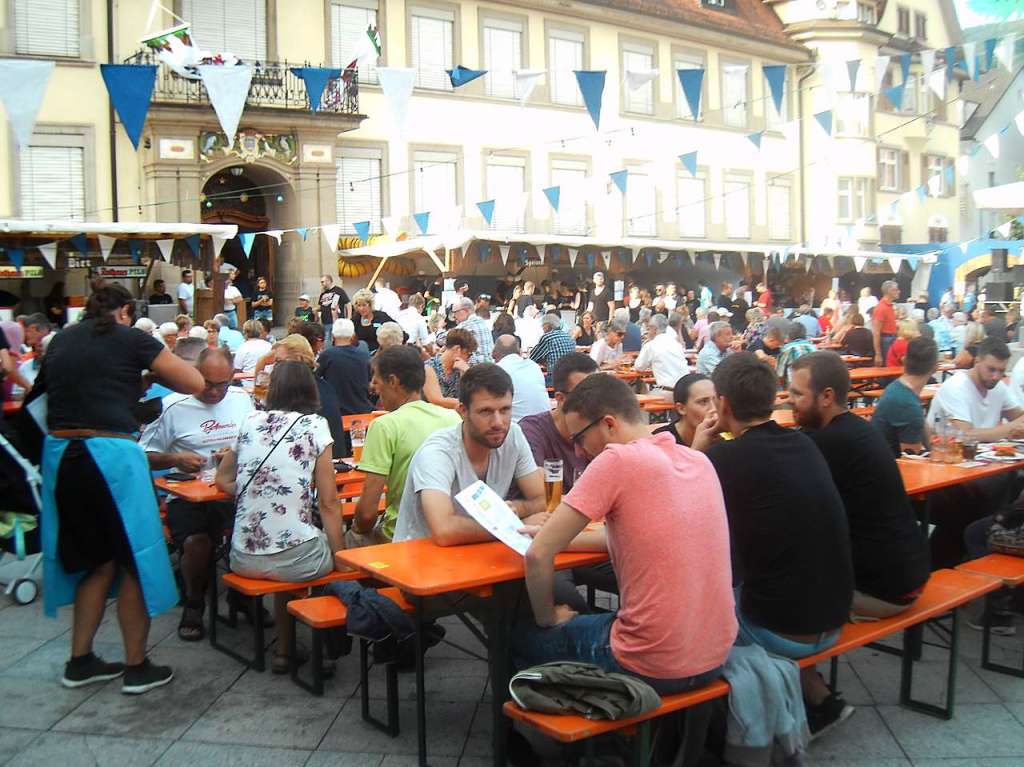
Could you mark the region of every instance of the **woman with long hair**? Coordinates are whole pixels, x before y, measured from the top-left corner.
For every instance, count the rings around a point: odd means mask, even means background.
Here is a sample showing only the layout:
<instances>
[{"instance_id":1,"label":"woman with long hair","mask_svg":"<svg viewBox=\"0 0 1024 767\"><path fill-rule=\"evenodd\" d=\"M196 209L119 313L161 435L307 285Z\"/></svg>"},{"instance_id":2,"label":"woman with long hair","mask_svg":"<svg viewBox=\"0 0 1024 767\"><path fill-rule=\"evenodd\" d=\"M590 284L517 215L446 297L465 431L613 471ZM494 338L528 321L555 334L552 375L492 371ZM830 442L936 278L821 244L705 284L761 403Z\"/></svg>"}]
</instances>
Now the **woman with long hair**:
<instances>
[{"instance_id":1,"label":"woman with long hair","mask_svg":"<svg viewBox=\"0 0 1024 767\"><path fill-rule=\"evenodd\" d=\"M591 346L595 343L597 339L593 312L588 310L581 313L577 325L573 328L572 335L575 341L578 346Z\"/></svg>"},{"instance_id":2,"label":"woman with long hair","mask_svg":"<svg viewBox=\"0 0 1024 767\"><path fill-rule=\"evenodd\" d=\"M42 458L45 609L52 616L60 605L74 604L70 659L65 666L62 684L77 687L124 676L122 693L141 694L172 681L172 669L154 665L145 657L150 618L178 605L178 596L156 504L148 462L135 437L139 425L133 411L144 390L142 373L146 370L166 387L186 394L199 394L206 384L196 367L177 357L152 336L132 327L135 301L121 285L111 284L97 288L91 295L81 322L59 332L50 344L31 397L47 396L47 429ZM111 590L116 586L118 617L125 648L125 663L106 663L91 651Z\"/></svg>"}]
</instances>

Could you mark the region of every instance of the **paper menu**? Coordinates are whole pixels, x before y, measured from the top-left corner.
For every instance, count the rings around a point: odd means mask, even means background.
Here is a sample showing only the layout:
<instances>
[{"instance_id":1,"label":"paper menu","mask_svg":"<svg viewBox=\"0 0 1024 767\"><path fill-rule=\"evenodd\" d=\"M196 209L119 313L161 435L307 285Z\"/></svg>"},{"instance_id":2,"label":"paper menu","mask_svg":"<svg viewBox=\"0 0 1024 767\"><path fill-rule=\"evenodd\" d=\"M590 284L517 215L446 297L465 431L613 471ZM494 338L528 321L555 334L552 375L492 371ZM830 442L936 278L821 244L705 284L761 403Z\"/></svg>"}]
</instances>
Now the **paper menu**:
<instances>
[{"instance_id":1,"label":"paper menu","mask_svg":"<svg viewBox=\"0 0 1024 767\"><path fill-rule=\"evenodd\" d=\"M521 555L525 555L532 541L530 537L518 532L523 525L522 521L500 496L482 481L478 480L455 496L462 508L484 528L500 541Z\"/></svg>"}]
</instances>

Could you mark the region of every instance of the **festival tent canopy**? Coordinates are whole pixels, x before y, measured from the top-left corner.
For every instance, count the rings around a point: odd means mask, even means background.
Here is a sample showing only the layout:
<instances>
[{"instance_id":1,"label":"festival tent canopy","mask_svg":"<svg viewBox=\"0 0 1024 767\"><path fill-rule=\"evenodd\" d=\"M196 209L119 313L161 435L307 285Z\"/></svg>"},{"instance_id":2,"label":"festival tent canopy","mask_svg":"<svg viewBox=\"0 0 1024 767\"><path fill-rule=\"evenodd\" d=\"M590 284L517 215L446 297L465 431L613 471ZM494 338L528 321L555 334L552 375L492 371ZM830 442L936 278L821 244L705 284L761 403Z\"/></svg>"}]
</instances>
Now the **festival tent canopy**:
<instances>
[{"instance_id":1,"label":"festival tent canopy","mask_svg":"<svg viewBox=\"0 0 1024 767\"><path fill-rule=\"evenodd\" d=\"M1024 215L1024 182L1015 182L1007 184L973 191L975 205L977 209L1002 212L1008 215Z\"/></svg>"}]
</instances>

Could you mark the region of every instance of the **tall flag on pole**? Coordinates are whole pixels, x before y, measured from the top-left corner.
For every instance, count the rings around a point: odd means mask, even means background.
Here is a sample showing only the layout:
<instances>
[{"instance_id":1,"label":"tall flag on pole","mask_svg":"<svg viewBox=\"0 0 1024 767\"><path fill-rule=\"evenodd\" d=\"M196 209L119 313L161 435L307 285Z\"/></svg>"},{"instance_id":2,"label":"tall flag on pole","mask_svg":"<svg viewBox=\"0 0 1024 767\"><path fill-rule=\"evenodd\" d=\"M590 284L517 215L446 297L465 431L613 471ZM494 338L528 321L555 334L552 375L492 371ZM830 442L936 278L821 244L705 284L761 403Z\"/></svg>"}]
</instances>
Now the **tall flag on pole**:
<instances>
[{"instance_id":1,"label":"tall flag on pole","mask_svg":"<svg viewBox=\"0 0 1024 767\"><path fill-rule=\"evenodd\" d=\"M315 112L319 110L323 93L330 80L340 78L343 73L340 68L307 67L300 68L291 68L291 72L304 82L306 89L311 111Z\"/></svg>"},{"instance_id":2,"label":"tall flag on pole","mask_svg":"<svg viewBox=\"0 0 1024 767\"><path fill-rule=\"evenodd\" d=\"M690 69L678 69L677 74L683 93L689 107L691 115L695 122L699 117L700 113L700 105L704 72L704 68L694 68Z\"/></svg>"},{"instance_id":3,"label":"tall flag on pole","mask_svg":"<svg viewBox=\"0 0 1024 767\"><path fill-rule=\"evenodd\" d=\"M599 129L604 86L605 88L606 71L593 71L575 70L574 73L586 107L597 129Z\"/></svg>"},{"instance_id":4,"label":"tall flag on pole","mask_svg":"<svg viewBox=\"0 0 1024 767\"><path fill-rule=\"evenodd\" d=\"M100 64L101 74L113 106L118 115L133 146L137 149L149 107L157 71L156 65Z\"/></svg>"},{"instance_id":5,"label":"tall flag on pole","mask_svg":"<svg viewBox=\"0 0 1024 767\"><path fill-rule=\"evenodd\" d=\"M763 74L768 83L772 99L777 113L781 115L784 90L784 86L786 74L786 65L768 65L763 67Z\"/></svg>"},{"instance_id":6,"label":"tall flag on pole","mask_svg":"<svg viewBox=\"0 0 1024 767\"><path fill-rule=\"evenodd\" d=\"M17 59L2 59L0 63L0 99L3 103L19 148L26 148L29 144L41 103L55 65L54 61L40 61Z\"/></svg>"}]
</instances>

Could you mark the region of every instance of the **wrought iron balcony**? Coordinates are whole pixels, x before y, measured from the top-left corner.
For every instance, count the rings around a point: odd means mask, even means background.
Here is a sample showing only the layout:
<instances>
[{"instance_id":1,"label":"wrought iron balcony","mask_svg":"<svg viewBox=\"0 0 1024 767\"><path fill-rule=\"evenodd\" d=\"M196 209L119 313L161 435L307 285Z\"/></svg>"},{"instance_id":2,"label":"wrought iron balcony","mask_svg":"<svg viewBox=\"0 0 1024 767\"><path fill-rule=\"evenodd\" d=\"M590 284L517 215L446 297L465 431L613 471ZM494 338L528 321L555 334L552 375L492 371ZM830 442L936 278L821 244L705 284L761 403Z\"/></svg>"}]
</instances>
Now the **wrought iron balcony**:
<instances>
[{"instance_id":1,"label":"wrought iron balcony","mask_svg":"<svg viewBox=\"0 0 1024 767\"><path fill-rule=\"evenodd\" d=\"M260 107L291 110L310 110L305 83L291 72L291 66L309 66L309 64L298 65L285 62L256 62L253 66L253 73L246 105L252 107ZM209 104L209 99L202 81L181 76L159 62L152 50L144 49L125 60L126 64L159 64L152 100L156 103L185 104ZM359 115L359 89L357 69L345 70L345 77L333 80L328 85L321 100L320 112L349 115Z\"/></svg>"}]
</instances>

